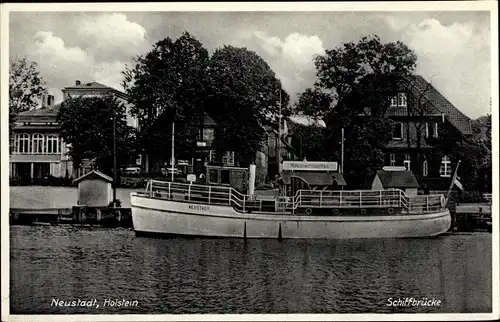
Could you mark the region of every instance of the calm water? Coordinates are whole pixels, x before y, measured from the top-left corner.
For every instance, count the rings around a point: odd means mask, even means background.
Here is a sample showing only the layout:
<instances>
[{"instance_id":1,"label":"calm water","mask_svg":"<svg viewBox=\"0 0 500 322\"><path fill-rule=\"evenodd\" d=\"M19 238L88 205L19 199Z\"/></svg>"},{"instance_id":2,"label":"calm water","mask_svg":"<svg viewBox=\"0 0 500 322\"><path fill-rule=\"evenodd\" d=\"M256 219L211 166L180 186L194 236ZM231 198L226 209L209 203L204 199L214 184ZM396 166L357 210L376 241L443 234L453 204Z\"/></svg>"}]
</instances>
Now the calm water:
<instances>
[{"instance_id":1,"label":"calm water","mask_svg":"<svg viewBox=\"0 0 500 322\"><path fill-rule=\"evenodd\" d=\"M92 314L129 313L336 313L363 312L432 312L436 313L475 312L491 312L491 263L491 234L454 235L428 239L286 241L265 240L165 239L136 238L131 230L86 229L57 226L40 227L12 226L10 230L11 236L11 314L76 313ZM50 307L53 297L61 300L96 299L100 304L106 299L126 299L139 301L137 307L64 308ZM433 297L442 301L441 307L388 307L387 300L392 297Z\"/></svg>"}]
</instances>

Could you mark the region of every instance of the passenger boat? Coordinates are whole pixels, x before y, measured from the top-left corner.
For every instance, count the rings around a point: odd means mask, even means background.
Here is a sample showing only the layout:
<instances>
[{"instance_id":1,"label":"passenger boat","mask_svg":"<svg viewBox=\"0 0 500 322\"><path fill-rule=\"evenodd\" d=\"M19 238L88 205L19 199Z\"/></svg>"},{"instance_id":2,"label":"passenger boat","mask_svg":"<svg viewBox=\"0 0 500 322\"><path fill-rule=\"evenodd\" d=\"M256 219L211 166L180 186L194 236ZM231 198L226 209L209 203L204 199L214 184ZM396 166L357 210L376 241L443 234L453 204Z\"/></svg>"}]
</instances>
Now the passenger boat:
<instances>
[{"instance_id":1,"label":"passenger boat","mask_svg":"<svg viewBox=\"0 0 500 322\"><path fill-rule=\"evenodd\" d=\"M450 212L445 208L445 199L443 195L424 195L408 196L401 190L359 190L353 191L299 190L292 196L268 196L246 195L230 187L215 185L202 185L151 180L144 191L131 193L131 200L133 227L137 236L152 236L218 237L237 238L272 238L277 239L300 238L312 239L323 238L341 239L354 238L403 238L435 236L446 232L450 228L451 222Z\"/></svg>"}]
</instances>

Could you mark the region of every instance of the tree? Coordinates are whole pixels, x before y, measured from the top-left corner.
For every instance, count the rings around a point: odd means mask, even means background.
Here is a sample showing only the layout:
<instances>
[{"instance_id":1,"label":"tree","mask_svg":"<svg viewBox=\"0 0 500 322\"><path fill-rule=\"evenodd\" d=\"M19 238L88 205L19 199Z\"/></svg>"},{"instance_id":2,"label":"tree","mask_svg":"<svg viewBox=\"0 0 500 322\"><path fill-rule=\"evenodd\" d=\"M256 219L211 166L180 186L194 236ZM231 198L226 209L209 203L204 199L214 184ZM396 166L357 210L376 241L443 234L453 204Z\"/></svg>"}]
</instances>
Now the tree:
<instances>
[{"instance_id":1,"label":"tree","mask_svg":"<svg viewBox=\"0 0 500 322\"><path fill-rule=\"evenodd\" d=\"M322 118L329 130L328 139L330 145L327 149L331 151L330 159L340 159L341 130L345 131L344 173L349 184L355 186L367 185L373 178L375 172L384 162L383 150L390 139L394 124L386 115L390 96L397 95L401 80L412 74L416 64L416 54L402 42L382 43L377 35L362 37L357 43L351 42L343 44L333 49L326 50L325 54L314 58L318 78L313 89L306 90L301 96L297 110L306 115Z\"/></svg>"},{"instance_id":2,"label":"tree","mask_svg":"<svg viewBox=\"0 0 500 322\"><path fill-rule=\"evenodd\" d=\"M294 132L293 130L291 145L299 159L305 158L309 161L323 161L329 159L330 153L325 149L325 145L327 137L327 129L323 127L312 125L294 124Z\"/></svg>"},{"instance_id":3,"label":"tree","mask_svg":"<svg viewBox=\"0 0 500 322\"><path fill-rule=\"evenodd\" d=\"M147 55L135 57L135 66L131 68L127 67L123 73L124 77L123 85L129 101L133 106L132 111L138 118L141 125L138 140L139 146L149 155L155 158L168 159L171 155L171 125L175 120L175 145L178 156L189 155L194 152L198 128L195 121L194 116L202 116L206 99L206 70L209 58L208 52L199 41L186 32L174 41L168 37L156 43Z\"/></svg>"},{"instance_id":4,"label":"tree","mask_svg":"<svg viewBox=\"0 0 500 322\"><path fill-rule=\"evenodd\" d=\"M95 159L98 169L103 172L108 174L112 174L113 159L113 110L116 116L116 140L117 160L123 163L128 159L131 154L131 144L134 140L133 132L132 128L127 125L126 118L126 111L125 106L112 96L107 96L103 97L80 97L67 99L61 104L58 114L58 122L60 126L61 135L65 142L69 144L69 153L75 166L78 167L83 159Z\"/></svg>"},{"instance_id":5,"label":"tree","mask_svg":"<svg viewBox=\"0 0 500 322\"><path fill-rule=\"evenodd\" d=\"M264 60L254 52L250 51L245 48L238 48L230 46L225 46L216 50L210 60L208 71L207 93L208 97L207 111L217 124L213 146L219 154L228 151L234 151L236 156L242 166L247 165L254 160L256 151L261 148L264 135L264 126L278 127L280 96L281 91L282 118L291 114L288 106L289 98L275 74Z\"/></svg>"},{"instance_id":6,"label":"tree","mask_svg":"<svg viewBox=\"0 0 500 322\"><path fill-rule=\"evenodd\" d=\"M26 57L16 59L11 62L9 70L9 135L12 143L12 131L17 115L21 112L37 108L43 95L47 93L45 82L37 69L37 63L28 61Z\"/></svg>"}]
</instances>

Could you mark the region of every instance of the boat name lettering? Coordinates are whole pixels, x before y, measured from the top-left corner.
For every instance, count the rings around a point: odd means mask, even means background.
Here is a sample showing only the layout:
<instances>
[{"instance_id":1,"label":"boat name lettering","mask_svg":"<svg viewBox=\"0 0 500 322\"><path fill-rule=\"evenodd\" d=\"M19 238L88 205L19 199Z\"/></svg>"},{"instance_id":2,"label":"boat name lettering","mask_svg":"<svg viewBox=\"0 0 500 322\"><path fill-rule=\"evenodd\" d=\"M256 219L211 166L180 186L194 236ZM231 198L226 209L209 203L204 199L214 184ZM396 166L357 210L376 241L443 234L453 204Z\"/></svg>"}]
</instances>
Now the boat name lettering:
<instances>
[{"instance_id":1,"label":"boat name lettering","mask_svg":"<svg viewBox=\"0 0 500 322\"><path fill-rule=\"evenodd\" d=\"M210 207L209 206L193 205L189 205L189 209L192 210L205 211L209 211L210 209Z\"/></svg>"}]
</instances>

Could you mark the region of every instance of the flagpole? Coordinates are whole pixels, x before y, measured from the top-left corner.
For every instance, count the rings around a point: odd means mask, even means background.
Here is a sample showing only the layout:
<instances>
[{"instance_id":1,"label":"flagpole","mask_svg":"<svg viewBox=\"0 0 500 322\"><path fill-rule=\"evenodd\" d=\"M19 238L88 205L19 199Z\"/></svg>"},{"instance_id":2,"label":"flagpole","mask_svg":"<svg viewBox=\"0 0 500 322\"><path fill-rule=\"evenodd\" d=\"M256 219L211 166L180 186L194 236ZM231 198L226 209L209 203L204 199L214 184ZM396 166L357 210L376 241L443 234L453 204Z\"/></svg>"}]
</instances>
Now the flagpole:
<instances>
[{"instance_id":1,"label":"flagpole","mask_svg":"<svg viewBox=\"0 0 500 322\"><path fill-rule=\"evenodd\" d=\"M344 128L342 128L341 133L341 161L340 170L340 174L343 174L344 166Z\"/></svg>"},{"instance_id":2,"label":"flagpole","mask_svg":"<svg viewBox=\"0 0 500 322\"><path fill-rule=\"evenodd\" d=\"M461 160L459 160L456 167L455 172L452 179L450 186L447 192L447 194L445 200L445 206L449 205L448 204L449 199L451 192L452 189L455 183L456 177L457 179L458 169L461 162Z\"/></svg>"}]
</instances>

